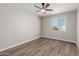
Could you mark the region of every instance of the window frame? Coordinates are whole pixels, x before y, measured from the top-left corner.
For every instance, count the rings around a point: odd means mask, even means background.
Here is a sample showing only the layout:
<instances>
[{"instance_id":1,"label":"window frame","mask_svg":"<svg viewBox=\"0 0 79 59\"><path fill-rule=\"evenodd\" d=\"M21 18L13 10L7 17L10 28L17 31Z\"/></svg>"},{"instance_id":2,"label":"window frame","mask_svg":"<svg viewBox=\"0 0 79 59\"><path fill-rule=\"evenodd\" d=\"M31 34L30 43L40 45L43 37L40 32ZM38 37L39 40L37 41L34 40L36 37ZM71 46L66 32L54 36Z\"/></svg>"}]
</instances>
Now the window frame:
<instances>
[{"instance_id":1,"label":"window frame","mask_svg":"<svg viewBox=\"0 0 79 59\"><path fill-rule=\"evenodd\" d=\"M55 31L61 31L65 32L66 30L66 16L55 16L52 20L52 30ZM59 18L63 18L64 20L65 30L61 29L63 30L58 30L60 29L57 30L53 29L53 20L57 19L57 22Z\"/></svg>"}]
</instances>

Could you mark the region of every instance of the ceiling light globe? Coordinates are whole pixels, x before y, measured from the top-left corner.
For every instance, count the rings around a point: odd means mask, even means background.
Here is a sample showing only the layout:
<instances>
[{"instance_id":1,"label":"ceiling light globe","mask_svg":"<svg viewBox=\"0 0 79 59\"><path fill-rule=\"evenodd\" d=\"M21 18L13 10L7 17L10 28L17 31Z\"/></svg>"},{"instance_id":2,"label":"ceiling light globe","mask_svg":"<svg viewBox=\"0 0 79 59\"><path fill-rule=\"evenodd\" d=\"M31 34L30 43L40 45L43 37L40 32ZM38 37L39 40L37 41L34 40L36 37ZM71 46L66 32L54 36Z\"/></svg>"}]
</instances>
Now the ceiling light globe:
<instances>
[{"instance_id":1,"label":"ceiling light globe","mask_svg":"<svg viewBox=\"0 0 79 59\"><path fill-rule=\"evenodd\" d=\"M41 9L41 12L45 12L45 9Z\"/></svg>"}]
</instances>

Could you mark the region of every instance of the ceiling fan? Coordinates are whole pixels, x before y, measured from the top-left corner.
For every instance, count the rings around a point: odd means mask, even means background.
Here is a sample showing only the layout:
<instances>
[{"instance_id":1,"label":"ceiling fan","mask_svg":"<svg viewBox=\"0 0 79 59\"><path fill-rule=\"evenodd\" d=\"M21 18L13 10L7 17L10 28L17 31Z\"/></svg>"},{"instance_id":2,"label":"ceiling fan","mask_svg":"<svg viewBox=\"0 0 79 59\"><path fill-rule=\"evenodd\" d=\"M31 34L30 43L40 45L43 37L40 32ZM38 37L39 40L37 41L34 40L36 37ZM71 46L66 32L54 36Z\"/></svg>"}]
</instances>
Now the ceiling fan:
<instances>
[{"instance_id":1,"label":"ceiling fan","mask_svg":"<svg viewBox=\"0 0 79 59\"><path fill-rule=\"evenodd\" d=\"M41 3L42 7L40 7L36 5L33 7L37 7L35 8L41 9L36 11L36 12L40 12L40 11L44 13L45 15L46 11L53 11L53 9L49 9L47 8L51 5L48 3Z\"/></svg>"}]
</instances>

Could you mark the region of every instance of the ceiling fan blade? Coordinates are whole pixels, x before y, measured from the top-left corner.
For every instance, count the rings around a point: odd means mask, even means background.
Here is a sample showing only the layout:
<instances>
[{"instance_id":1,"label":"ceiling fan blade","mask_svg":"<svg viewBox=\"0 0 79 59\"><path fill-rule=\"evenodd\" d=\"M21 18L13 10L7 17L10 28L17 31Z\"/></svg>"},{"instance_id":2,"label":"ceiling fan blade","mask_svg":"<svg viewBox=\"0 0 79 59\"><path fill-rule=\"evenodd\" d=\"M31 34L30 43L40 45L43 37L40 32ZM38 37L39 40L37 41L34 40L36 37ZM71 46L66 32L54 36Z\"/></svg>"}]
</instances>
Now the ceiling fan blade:
<instances>
[{"instance_id":1,"label":"ceiling fan blade","mask_svg":"<svg viewBox=\"0 0 79 59\"><path fill-rule=\"evenodd\" d=\"M53 9L44 9L47 11L53 11Z\"/></svg>"},{"instance_id":2,"label":"ceiling fan blade","mask_svg":"<svg viewBox=\"0 0 79 59\"><path fill-rule=\"evenodd\" d=\"M46 8L50 5L47 3L45 7Z\"/></svg>"},{"instance_id":3,"label":"ceiling fan blade","mask_svg":"<svg viewBox=\"0 0 79 59\"><path fill-rule=\"evenodd\" d=\"M39 9L43 9L35 5L34 7L38 8Z\"/></svg>"},{"instance_id":4,"label":"ceiling fan blade","mask_svg":"<svg viewBox=\"0 0 79 59\"><path fill-rule=\"evenodd\" d=\"M44 7L45 3L42 3L42 7L44 10Z\"/></svg>"}]
</instances>

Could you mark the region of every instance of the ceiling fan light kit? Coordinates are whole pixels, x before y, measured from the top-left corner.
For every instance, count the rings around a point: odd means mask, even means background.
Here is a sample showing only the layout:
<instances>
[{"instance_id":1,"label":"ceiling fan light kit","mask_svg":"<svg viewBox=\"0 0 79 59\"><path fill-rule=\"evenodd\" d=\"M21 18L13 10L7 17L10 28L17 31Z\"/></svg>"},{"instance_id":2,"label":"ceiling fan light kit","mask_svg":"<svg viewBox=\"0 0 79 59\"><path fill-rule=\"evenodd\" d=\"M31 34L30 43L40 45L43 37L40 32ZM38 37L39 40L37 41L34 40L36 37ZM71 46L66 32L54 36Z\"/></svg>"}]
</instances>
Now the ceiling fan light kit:
<instances>
[{"instance_id":1,"label":"ceiling fan light kit","mask_svg":"<svg viewBox=\"0 0 79 59\"><path fill-rule=\"evenodd\" d=\"M45 9L41 9L41 12L46 12L46 10Z\"/></svg>"}]
</instances>

